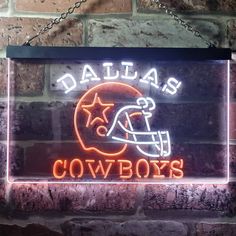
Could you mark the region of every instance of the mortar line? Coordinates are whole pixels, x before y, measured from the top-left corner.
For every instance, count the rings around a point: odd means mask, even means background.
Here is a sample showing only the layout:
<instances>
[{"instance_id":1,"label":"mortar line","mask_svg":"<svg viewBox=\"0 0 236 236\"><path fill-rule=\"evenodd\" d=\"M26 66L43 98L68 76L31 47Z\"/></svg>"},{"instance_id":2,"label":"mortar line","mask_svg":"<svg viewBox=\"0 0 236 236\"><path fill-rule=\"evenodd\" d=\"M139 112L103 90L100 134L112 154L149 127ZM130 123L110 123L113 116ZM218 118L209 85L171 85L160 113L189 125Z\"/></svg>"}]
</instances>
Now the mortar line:
<instances>
[{"instance_id":1,"label":"mortar line","mask_svg":"<svg viewBox=\"0 0 236 236\"><path fill-rule=\"evenodd\" d=\"M90 219L97 220L111 220L119 222L122 221L129 221L130 219L130 215L124 215L120 214L116 215L110 215L108 214L104 216L91 214L89 215L67 214L60 217L55 217L55 215L50 216L46 215L47 216L41 215L31 215L29 212L28 217L28 221L26 221L23 217L22 219L18 218L7 219L7 218L0 216L0 221L3 222L9 222L17 224L23 224L28 225L28 222L36 222L42 224L41 219L44 223L46 218L48 220L46 221L60 222L60 223L71 220L76 219L86 220ZM195 216L191 219L184 220L186 219L183 218L176 218L170 219L173 221L192 222L194 223L196 219L199 224L199 222L203 223L205 222L208 223L214 223L212 224L219 223L235 223L236 217L209 217L199 218ZM154 216L153 219L159 221L164 221L167 219L160 219ZM147 216L145 220L149 220L151 219ZM181 210L176 210L179 211L183 211Z\"/></svg>"},{"instance_id":2,"label":"mortar line","mask_svg":"<svg viewBox=\"0 0 236 236\"><path fill-rule=\"evenodd\" d=\"M8 12L7 13L9 14L7 14L10 18L13 14L14 9L14 5L13 1L15 0L8 0Z\"/></svg>"},{"instance_id":3,"label":"mortar line","mask_svg":"<svg viewBox=\"0 0 236 236\"><path fill-rule=\"evenodd\" d=\"M88 21L86 17L85 16L82 20L83 26L83 36L82 34L83 40L83 44L86 48L88 45Z\"/></svg>"},{"instance_id":4,"label":"mortar line","mask_svg":"<svg viewBox=\"0 0 236 236\"><path fill-rule=\"evenodd\" d=\"M11 194L12 183L10 183L7 181L7 177L5 177L5 195L6 203L9 204L10 202L10 194L11 196L10 192Z\"/></svg>"},{"instance_id":5,"label":"mortar line","mask_svg":"<svg viewBox=\"0 0 236 236\"><path fill-rule=\"evenodd\" d=\"M132 16L138 15L137 14L137 4L136 0L132 0Z\"/></svg>"},{"instance_id":6,"label":"mortar line","mask_svg":"<svg viewBox=\"0 0 236 236\"><path fill-rule=\"evenodd\" d=\"M136 211L134 215L132 216L136 218L134 219L141 219L146 217L144 211L144 206L145 190L146 186L144 185L137 185L136 194L137 192L135 204Z\"/></svg>"}]
</instances>

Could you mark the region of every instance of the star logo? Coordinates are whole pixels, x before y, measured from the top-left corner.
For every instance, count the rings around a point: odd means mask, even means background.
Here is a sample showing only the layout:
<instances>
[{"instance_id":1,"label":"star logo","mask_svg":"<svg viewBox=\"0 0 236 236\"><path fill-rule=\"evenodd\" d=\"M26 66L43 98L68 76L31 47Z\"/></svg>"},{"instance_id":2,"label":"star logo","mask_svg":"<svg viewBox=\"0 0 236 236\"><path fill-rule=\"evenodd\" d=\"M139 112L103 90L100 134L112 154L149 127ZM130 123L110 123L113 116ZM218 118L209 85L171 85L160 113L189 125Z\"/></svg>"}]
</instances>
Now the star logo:
<instances>
[{"instance_id":1,"label":"star logo","mask_svg":"<svg viewBox=\"0 0 236 236\"><path fill-rule=\"evenodd\" d=\"M74 115L74 122L75 132L78 139L80 145L85 152L95 152L99 155L109 157L115 157L117 158L126 151L128 144L115 141L111 141L111 137L106 135L110 129L114 119L117 112L122 106L122 101L123 97L129 101L135 101L137 98L142 97L142 93L135 88L129 85L123 83L115 82L107 82L105 83L99 84L91 88L81 97L78 100ZM128 139L128 133L122 130L118 127L117 133L118 132L120 138ZM128 128L128 123L127 125L126 119L122 114L119 120L124 124L124 127Z\"/></svg>"},{"instance_id":2,"label":"star logo","mask_svg":"<svg viewBox=\"0 0 236 236\"><path fill-rule=\"evenodd\" d=\"M95 123L99 122L103 124L105 123L107 124L109 123L107 117L107 111L111 109L114 105L113 103L106 103L102 102L100 98L97 93L95 93L92 104L86 105L82 105L82 108L83 110L88 116L86 124L86 128L87 127L93 126Z\"/></svg>"}]
</instances>

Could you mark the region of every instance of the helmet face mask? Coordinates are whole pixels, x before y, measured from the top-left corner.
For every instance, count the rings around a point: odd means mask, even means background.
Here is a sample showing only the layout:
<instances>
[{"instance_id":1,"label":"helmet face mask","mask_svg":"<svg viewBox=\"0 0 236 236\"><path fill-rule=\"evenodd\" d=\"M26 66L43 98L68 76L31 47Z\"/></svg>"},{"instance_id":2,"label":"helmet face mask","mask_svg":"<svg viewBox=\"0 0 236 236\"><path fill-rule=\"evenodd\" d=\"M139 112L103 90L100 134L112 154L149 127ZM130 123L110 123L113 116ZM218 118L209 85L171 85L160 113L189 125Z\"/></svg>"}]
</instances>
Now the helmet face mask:
<instances>
[{"instance_id":1,"label":"helmet face mask","mask_svg":"<svg viewBox=\"0 0 236 236\"><path fill-rule=\"evenodd\" d=\"M107 136L111 136L112 139L121 142L135 145L137 150L143 155L151 158L164 157L168 157L171 153L171 149L170 136L168 131L152 131L151 129L150 120L156 107L154 100L149 97L147 98L142 97L137 99L136 105L132 105L126 106L122 108L118 111L116 115L113 123L110 129L107 134ZM114 130L118 127L123 131L128 134L128 138L124 139L119 137ZM122 122L120 118L122 114L125 118L125 122Z\"/></svg>"}]
</instances>

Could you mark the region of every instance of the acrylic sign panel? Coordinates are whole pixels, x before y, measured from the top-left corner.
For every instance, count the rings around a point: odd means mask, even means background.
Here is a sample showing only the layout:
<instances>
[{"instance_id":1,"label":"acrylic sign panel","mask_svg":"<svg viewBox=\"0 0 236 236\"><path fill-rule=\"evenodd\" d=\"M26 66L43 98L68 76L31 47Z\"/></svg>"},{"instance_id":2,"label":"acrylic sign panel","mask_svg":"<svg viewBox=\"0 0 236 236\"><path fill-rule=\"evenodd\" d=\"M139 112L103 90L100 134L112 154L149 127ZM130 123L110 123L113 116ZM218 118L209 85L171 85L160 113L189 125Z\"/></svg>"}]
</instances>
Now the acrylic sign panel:
<instances>
[{"instance_id":1,"label":"acrylic sign panel","mask_svg":"<svg viewBox=\"0 0 236 236\"><path fill-rule=\"evenodd\" d=\"M106 57L85 55L81 58L67 57L61 55L33 57L26 56L22 58L8 59L8 148L7 173L8 181L18 183L30 182L37 183L53 182L62 183L165 183L224 183L228 181L228 131L229 113L228 109L229 91L229 64L228 60L217 59L213 60L188 59L173 60L171 56L161 59L154 56L143 58L136 55Z\"/></svg>"}]
</instances>

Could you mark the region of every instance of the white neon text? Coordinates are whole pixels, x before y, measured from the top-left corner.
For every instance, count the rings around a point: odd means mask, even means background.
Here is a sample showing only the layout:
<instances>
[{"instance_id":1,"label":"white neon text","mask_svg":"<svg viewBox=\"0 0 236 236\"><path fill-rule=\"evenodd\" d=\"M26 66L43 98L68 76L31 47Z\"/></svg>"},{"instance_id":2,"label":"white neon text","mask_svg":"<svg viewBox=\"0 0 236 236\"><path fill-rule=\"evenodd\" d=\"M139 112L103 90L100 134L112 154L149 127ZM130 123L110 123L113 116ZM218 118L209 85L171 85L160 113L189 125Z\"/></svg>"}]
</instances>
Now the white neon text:
<instances>
[{"instance_id":1,"label":"white neon text","mask_svg":"<svg viewBox=\"0 0 236 236\"><path fill-rule=\"evenodd\" d=\"M89 82L89 78L92 81L99 81L100 79L96 74L90 65L85 65L83 71L82 78L80 82L80 83L84 83Z\"/></svg>"},{"instance_id":2,"label":"white neon text","mask_svg":"<svg viewBox=\"0 0 236 236\"><path fill-rule=\"evenodd\" d=\"M77 84L75 79L72 75L67 73L68 74L66 74L57 80L57 83L60 83L61 82L65 88L66 89L65 94L67 94L74 89L75 89ZM72 83L70 86L71 81Z\"/></svg>"},{"instance_id":3,"label":"white neon text","mask_svg":"<svg viewBox=\"0 0 236 236\"><path fill-rule=\"evenodd\" d=\"M175 95L181 87L182 82L173 77L169 78L162 88L158 85L159 81L158 73L156 68L151 68L139 81L144 84L149 85L156 89L160 89L164 93L171 95ZM138 72L136 71L133 72L132 69L134 65L133 62L121 62L123 74L117 70L113 73L112 72L113 63L109 62L103 63L103 67L105 71L103 78L105 80L116 80L121 79L132 81L138 79ZM97 75L91 65L86 64L83 69L82 76L79 82L81 84L85 84L93 82L101 81L101 78L97 76ZM71 74L67 73L57 80L57 83L62 83L65 90L65 94L67 94L73 90L77 87L77 83L75 78Z\"/></svg>"},{"instance_id":4,"label":"white neon text","mask_svg":"<svg viewBox=\"0 0 236 236\"><path fill-rule=\"evenodd\" d=\"M163 86L162 91L168 93L172 95L176 94L182 83L176 79L172 77L168 79L167 84Z\"/></svg>"},{"instance_id":5,"label":"white neon text","mask_svg":"<svg viewBox=\"0 0 236 236\"><path fill-rule=\"evenodd\" d=\"M159 88L158 83L158 79L157 70L154 68L153 68L149 70L145 76L141 79L140 78L140 82L147 83L145 84L151 83L151 85L158 89Z\"/></svg>"},{"instance_id":6,"label":"white neon text","mask_svg":"<svg viewBox=\"0 0 236 236\"><path fill-rule=\"evenodd\" d=\"M113 65L113 63L108 63L110 62L106 63L103 63L103 68L104 66L107 70L106 69L107 75L108 76L104 76L104 80L114 80L118 78L119 76L119 71L116 71L116 75L115 76L111 76L111 68Z\"/></svg>"},{"instance_id":7,"label":"white neon text","mask_svg":"<svg viewBox=\"0 0 236 236\"><path fill-rule=\"evenodd\" d=\"M134 72L134 75L130 75L130 68L133 67L133 63L131 62L123 62L121 63L124 67L125 65L125 75L122 75L121 78L129 80L133 80L137 78L137 71Z\"/></svg>"}]
</instances>

